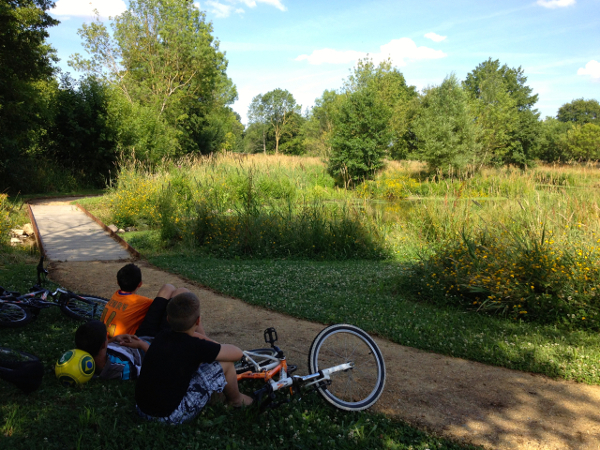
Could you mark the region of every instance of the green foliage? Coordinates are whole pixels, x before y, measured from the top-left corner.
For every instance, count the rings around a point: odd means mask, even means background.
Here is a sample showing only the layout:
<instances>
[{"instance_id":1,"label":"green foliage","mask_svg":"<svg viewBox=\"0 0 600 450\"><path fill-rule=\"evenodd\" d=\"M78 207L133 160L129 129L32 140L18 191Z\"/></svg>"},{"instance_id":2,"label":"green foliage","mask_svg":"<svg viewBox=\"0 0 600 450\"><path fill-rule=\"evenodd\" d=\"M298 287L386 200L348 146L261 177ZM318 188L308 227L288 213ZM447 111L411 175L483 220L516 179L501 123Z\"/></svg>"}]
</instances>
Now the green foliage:
<instances>
[{"instance_id":1,"label":"green foliage","mask_svg":"<svg viewBox=\"0 0 600 450\"><path fill-rule=\"evenodd\" d=\"M593 201L563 193L560 201L554 194L538 194L526 196L516 204L482 206L468 203L433 204L429 207L413 211L413 219L430 246L417 273L418 278L423 280L421 288L424 296L432 301L456 304L469 309L500 314L513 319L530 320L570 327L600 329L600 305L596 291L600 276L600 247L597 247L598 217Z\"/></svg>"},{"instance_id":2,"label":"green foliage","mask_svg":"<svg viewBox=\"0 0 600 450\"><path fill-rule=\"evenodd\" d=\"M357 65L344 84L344 92L349 93L366 89L373 89L376 94L380 107L388 109L389 117L388 127L391 134L391 144L388 152L397 159L406 157L408 151L405 134L407 133L412 103L417 97L416 87L407 85L404 75L393 66L390 59L381 62L376 67L372 60L366 58L358 61Z\"/></svg>"},{"instance_id":3,"label":"green foliage","mask_svg":"<svg viewBox=\"0 0 600 450\"><path fill-rule=\"evenodd\" d=\"M342 185L347 188L353 184L357 184L372 177L384 167L384 157L387 153L392 138L388 125L390 118L390 110L383 105L377 98L377 94L373 87L367 87L344 95L336 112L331 140L331 154L329 158L328 171Z\"/></svg>"},{"instance_id":4,"label":"green foliage","mask_svg":"<svg viewBox=\"0 0 600 450\"><path fill-rule=\"evenodd\" d=\"M580 98L565 104L560 107L557 114L557 119L562 122L573 123L581 125L588 123L597 123L600 116L600 104L597 100L593 99L586 100L582 98Z\"/></svg>"},{"instance_id":5,"label":"green foliage","mask_svg":"<svg viewBox=\"0 0 600 450\"><path fill-rule=\"evenodd\" d=\"M567 131L573 126L569 123L562 122L552 117L547 117L542 123L542 131L541 135L540 146L535 156L540 159L547 162L566 162L572 159L567 147Z\"/></svg>"},{"instance_id":6,"label":"green foliage","mask_svg":"<svg viewBox=\"0 0 600 450\"><path fill-rule=\"evenodd\" d=\"M262 132L263 144L263 151L266 152L266 134L270 129L273 133L275 146L275 154L279 153L280 142L284 134L293 137L299 133L301 122L300 109L300 105L297 105L293 95L286 90L279 89L275 89L264 94L260 94L254 97L249 107L248 116L251 124L257 124ZM297 147L298 144L289 144L288 148ZM296 154L297 150L288 151L287 153Z\"/></svg>"},{"instance_id":7,"label":"green foliage","mask_svg":"<svg viewBox=\"0 0 600 450\"><path fill-rule=\"evenodd\" d=\"M304 139L304 143L307 153L318 156L329 157L331 150L330 140L333 130L335 112L342 97L336 92L332 90L325 90L320 98L315 99L315 106L311 109L303 129Z\"/></svg>"},{"instance_id":8,"label":"green foliage","mask_svg":"<svg viewBox=\"0 0 600 450\"><path fill-rule=\"evenodd\" d=\"M420 106L411 124L411 131L413 138L414 154L420 159L427 162L429 169L447 172L454 170L460 172L469 171L480 162L481 146L478 142L479 134L479 129L474 122L467 94L462 88L453 74L445 79L440 86L428 89L420 102Z\"/></svg>"},{"instance_id":9,"label":"green foliage","mask_svg":"<svg viewBox=\"0 0 600 450\"><path fill-rule=\"evenodd\" d=\"M135 0L130 2L128 10L112 21L113 36L98 18L91 24L84 24L79 31L84 47L92 58L87 60L76 54L69 63L75 68L91 73L120 89L124 98L131 104L130 120L134 125L135 132L124 143L139 158L155 162L166 156L171 157L189 153L206 154L221 150L226 142L228 132L233 132L234 123L230 118L232 111L226 107L238 97L235 88L225 73L227 62L212 35L212 26L192 3L182 0Z\"/></svg>"},{"instance_id":10,"label":"green foliage","mask_svg":"<svg viewBox=\"0 0 600 450\"><path fill-rule=\"evenodd\" d=\"M497 164L514 164L522 167L531 163L532 159L538 148L541 130L539 122L539 113L533 108L538 98L537 94L532 95L533 89L526 85L527 78L520 67L516 69L510 68L506 65L500 66L500 61L489 58L469 73L463 83L464 87L479 104L476 108L477 120L483 130L481 137L484 153Z\"/></svg>"},{"instance_id":11,"label":"green foliage","mask_svg":"<svg viewBox=\"0 0 600 450\"><path fill-rule=\"evenodd\" d=\"M56 90L52 102L54 113L53 123L48 130L46 155L56 161L64 168L70 171L80 184L98 187L104 187L117 158L118 123L109 114L109 103L111 99L109 88L91 77L85 78L78 83L65 75L60 89Z\"/></svg>"},{"instance_id":12,"label":"green foliage","mask_svg":"<svg viewBox=\"0 0 600 450\"><path fill-rule=\"evenodd\" d=\"M0 180L0 191L4 191L7 187L12 187L19 182L16 169L27 163L27 151L36 145L40 134L43 134L47 111L47 97L43 95L44 83L50 80L55 71L52 64L56 59L54 50L45 42L48 35L47 29L59 23L46 12L53 4L45 0L11 0L0 2Z\"/></svg>"},{"instance_id":13,"label":"green foliage","mask_svg":"<svg viewBox=\"0 0 600 450\"><path fill-rule=\"evenodd\" d=\"M600 159L600 126L593 122L581 124L573 122L565 122L552 118L547 118L543 123L543 137L539 151L537 156L544 161L553 162L594 161Z\"/></svg>"},{"instance_id":14,"label":"green foliage","mask_svg":"<svg viewBox=\"0 0 600 450\"><path fill-rule=\"evenodd\" d=\"M573 159L580 161L596 161L600 159L600 125L598 125L595 123L586 123L583 125L575 125L574 127L567 131L566 142L567 147Z\"/></svg>"}]
</instances>

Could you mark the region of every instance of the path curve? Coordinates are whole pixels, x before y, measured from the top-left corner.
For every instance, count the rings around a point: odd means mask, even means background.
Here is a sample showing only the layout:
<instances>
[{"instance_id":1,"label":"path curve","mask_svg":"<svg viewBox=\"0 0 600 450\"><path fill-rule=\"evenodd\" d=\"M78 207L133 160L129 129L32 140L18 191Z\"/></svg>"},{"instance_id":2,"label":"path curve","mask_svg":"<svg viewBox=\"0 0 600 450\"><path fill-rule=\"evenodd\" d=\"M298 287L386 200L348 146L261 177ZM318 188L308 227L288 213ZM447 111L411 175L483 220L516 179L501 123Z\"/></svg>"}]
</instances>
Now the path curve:
<instances>
[{"instance_id":1,"label":"path curve","mask_svg":"<svg viewBox=\"0 0 600 450\"><path fill-rule=\"evenodd\" d=\"M374 409L417 426L460 441L470 442L495 449L570 450L600 450L600 387L550 379L544 376L511 370L426 352L392 343L383 339L376 339L386 361L388 376L385 392ZM143 272L143 285L139 294L152 297L164 283L187 287L200 297L205 328L208 335L221 342L231 343L247 349L264 346L262 330L273 325L278 331L280 346L285 350L290 362L299 366L299 374L307 373L307 354L312 340L324 325L301 320L246 304L240 300L220 295L188 280L160 270L144 261L137 261ZM110 298L116 287L116 274L124 261L94 261L90 262L55 262L50 265L51 276L55 281L72 290Z\"/></svg>"}]
</instances>

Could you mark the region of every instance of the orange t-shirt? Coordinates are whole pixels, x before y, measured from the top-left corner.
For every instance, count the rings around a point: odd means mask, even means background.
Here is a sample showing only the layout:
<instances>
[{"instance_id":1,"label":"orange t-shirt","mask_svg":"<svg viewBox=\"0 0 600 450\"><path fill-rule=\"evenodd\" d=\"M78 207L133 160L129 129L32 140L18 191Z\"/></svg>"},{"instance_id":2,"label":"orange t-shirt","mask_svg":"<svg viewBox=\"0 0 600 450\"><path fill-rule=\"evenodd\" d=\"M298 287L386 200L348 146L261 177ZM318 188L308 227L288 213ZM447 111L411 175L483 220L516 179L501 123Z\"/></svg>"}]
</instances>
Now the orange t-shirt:
<instances>
[{"instance_id":1,"label":"orange t-shirt","mask_svg":"<svg viewBox=\"0 0 600 450\"><path fill-rule=\"evenodd\" d=\"M144 318L152 302L152 299L132 293L123 292L119 290L112 296L110 301L105 306L100 320L105 323L109 337L113 337L122 334L134 334L137 330Z\"/></svg>"}]
</instances>

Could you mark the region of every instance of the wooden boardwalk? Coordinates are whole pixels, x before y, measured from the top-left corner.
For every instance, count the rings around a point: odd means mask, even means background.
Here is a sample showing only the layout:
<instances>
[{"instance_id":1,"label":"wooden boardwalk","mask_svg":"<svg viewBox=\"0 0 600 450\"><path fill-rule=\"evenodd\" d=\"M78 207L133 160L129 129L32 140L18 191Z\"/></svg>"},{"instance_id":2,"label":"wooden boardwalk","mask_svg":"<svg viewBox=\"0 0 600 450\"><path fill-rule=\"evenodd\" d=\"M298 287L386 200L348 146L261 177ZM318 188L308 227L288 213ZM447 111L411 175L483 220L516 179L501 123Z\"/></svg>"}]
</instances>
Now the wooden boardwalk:
<instances>
[{"instance_id":1,"label":"wooden boardwalk","mask_svg":"<svg viewBox=\"0 0 600 450\"><path fill-rule=\"evenodd\" d=\"M132 258L131 254L117 242L101 227L76 206L65 204L65 199L59 201L45 200L39 200L31 203L31 208L39 233L42 245L47 259L54 261L103 261L128 260Z\"/></svg>"}]
</instances>

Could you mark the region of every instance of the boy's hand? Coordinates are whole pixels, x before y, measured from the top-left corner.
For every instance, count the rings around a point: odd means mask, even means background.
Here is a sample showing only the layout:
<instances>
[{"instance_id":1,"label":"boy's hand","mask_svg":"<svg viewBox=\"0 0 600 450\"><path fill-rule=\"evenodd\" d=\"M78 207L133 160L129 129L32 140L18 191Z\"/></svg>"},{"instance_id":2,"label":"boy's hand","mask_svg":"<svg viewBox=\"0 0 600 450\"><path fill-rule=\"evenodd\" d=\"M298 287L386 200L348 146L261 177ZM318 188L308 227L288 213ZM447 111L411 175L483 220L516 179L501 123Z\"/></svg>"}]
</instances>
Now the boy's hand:
<instances>
[{"instance_id":1,"label":"boy's hand","mask_svg":"<svg viewBox=\"0 0 600 450\"><path fill-rule=\"evenodd\" d=\"M138 336L125 334L117 336L113 339L113 342L116 342L120 345L131 348L140 349L144 351L147 351L149 347L148 343L136 337Z\"/></svg>"}]
</instances>

